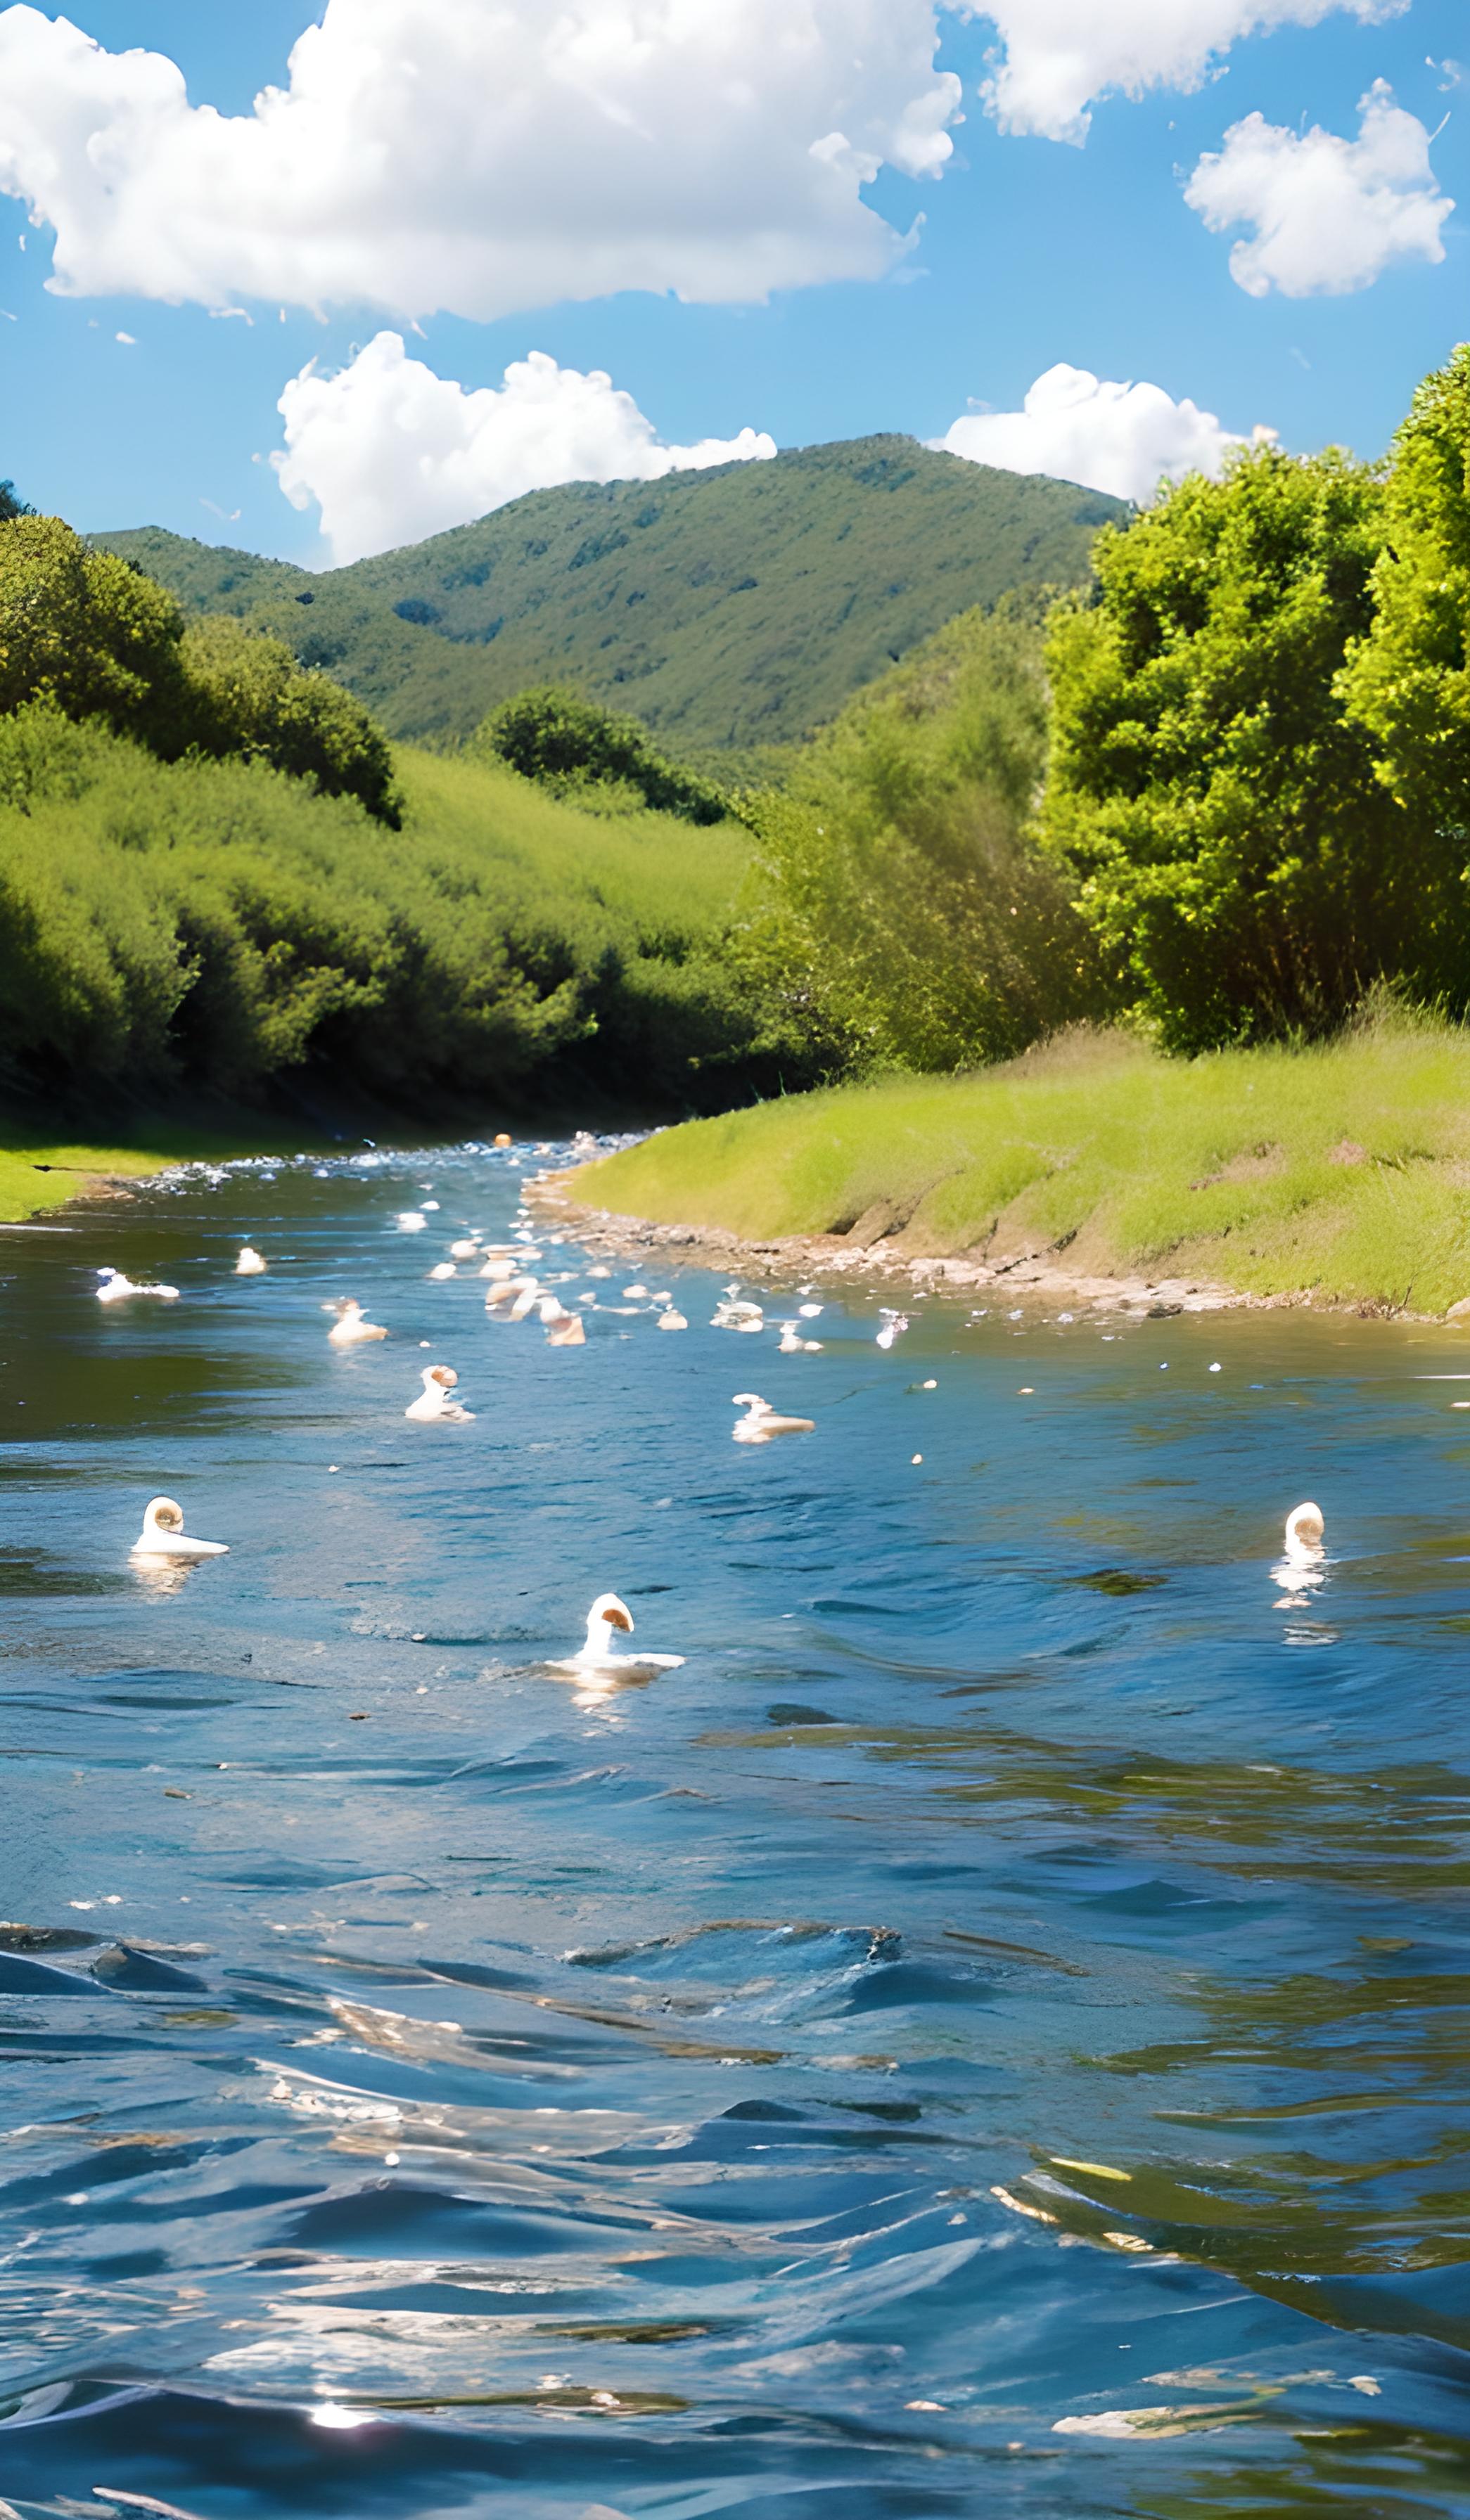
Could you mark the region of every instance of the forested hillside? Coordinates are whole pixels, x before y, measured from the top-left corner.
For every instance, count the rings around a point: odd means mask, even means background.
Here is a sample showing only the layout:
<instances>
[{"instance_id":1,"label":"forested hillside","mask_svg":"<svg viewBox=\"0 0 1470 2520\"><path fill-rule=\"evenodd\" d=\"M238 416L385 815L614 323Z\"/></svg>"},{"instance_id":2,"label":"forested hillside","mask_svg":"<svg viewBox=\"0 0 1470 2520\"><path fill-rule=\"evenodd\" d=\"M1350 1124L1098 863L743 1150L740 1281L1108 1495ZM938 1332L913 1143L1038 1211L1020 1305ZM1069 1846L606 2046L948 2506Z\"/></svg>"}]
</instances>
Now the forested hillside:
<instances>
[{"instance_id":1,"label":"forested hillside","mask_svg":"<svg viewBox=\"0 0 1470 2520\"><path fill-rule=\"evenodd\" d=\"M165 584L189 611L231 611L288 640L299 659L339 677L402 741L467 737L491 707L531 684L562 683L635 714L682 753L790 742L834 716L849 697L958 613L1019 590L1077 586L1087 577L1095 531L1127 513L1117 501L1062 483L990 471L889 435L785 454L772 461L641 483L578 484L535 494L433 541L320 575L149 529L95 538Z\"/></svg>"}]
</instances>

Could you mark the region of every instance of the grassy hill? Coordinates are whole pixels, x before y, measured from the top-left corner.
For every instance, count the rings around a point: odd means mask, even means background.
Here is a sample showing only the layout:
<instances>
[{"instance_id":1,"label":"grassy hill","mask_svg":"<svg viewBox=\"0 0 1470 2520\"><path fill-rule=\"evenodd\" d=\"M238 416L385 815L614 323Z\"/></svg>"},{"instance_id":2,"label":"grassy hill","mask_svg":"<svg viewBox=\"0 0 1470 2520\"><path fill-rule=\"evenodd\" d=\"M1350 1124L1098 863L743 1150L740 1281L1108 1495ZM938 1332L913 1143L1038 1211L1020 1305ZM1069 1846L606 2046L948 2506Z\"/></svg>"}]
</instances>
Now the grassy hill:
<instances>
[{"instance_id":1,"label":"grassy hill","mask_svg":"<svg viewBox=\"0 0 1470 2520\"><path fill-rule=\"evenodd\" d=\"M159 578L191 609L234 612L285 636L303 662L329 670L369 703L398 740L431 742L465 736L496 702L533 683L557 679L639 716L680 753L791 742L832 717L850 695L967 608L991 606L1009 590L1081 582L1097 527L1126 513L1117 501L1063 483L982 469L895 435L785 453L773 461L670 476L657 483L575 484L535 494L429 542L320 574L149 529L95 537Z\"/></svg>"}]
</instances>

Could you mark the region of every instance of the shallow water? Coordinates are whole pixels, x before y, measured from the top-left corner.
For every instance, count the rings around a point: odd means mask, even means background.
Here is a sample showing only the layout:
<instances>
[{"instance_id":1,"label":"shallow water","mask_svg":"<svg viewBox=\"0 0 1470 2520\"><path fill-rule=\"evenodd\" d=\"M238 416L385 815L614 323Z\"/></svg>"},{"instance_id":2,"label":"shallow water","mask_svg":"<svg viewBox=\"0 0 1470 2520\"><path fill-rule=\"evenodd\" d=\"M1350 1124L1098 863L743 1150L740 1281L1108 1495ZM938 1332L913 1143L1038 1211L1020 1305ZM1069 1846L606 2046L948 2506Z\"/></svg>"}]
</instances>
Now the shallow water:
<instances>
[{"instance_id":1,"label":"shallow water","mask_svg":"<svg viewBox=\"0 0 1470 2520\"><path fill-rule=\"evenodd\" d=\"M0 1970L0 2514L182 2512L197 2520L929 2520L929 2515L1470 2513L1469 1784L1462 1714L1470 1610L1470 1416L1454 1415L1465 1334L1288 1316L1071 1325L928 1300L891 1354L875 1349L876 1298L829 1302L811 1358L708 1328L715 1281L690 1272L591 1281L574 1246L542 1257L603 1299L581 1352L484 1318L478 1279L425 1282L461 1221L500 1236L526 1175L501 1156L236 1169L0 1238L4 1666ZM684 1670L600 1697L551 1673L606 1586ZM163 1590L128 1567L144 1503L163 1489L231 1552ZM1284 1510L1309 1494L1326 1509L1332 1564L1302 1607L1269 1575ZM759 1449L730 1443L734 1389L814 1416L816 1434ZM474 1425L405 1423L423 1364L453 1361ZM182 1287L177 1306L99 1307L92 1272L106 1261ZM320 1306L350 1291L393 1330L386 1344L336 1355ZM638 1277L689 1314L686 1337L617 1307ZM440 1210L412 1238L391 1223L431 1183ZM246 1237L271 1256L266 1279L228 1274Z\"/></svg>"}]
</instances>

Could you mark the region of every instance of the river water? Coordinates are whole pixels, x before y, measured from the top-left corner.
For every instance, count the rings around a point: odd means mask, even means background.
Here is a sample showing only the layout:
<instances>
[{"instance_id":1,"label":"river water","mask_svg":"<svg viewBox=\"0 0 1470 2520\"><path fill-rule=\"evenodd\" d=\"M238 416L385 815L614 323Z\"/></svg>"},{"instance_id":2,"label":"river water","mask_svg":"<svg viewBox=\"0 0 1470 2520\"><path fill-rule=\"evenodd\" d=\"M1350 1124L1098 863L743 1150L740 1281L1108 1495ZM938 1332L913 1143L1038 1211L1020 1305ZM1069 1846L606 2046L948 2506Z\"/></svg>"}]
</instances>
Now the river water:
<instances>
[{"instance_id":1,"label":"river water","mask_svg":"<svg viewBox=\"0 0 1470 2520\"><path fill-rule=\"evenodd\" d=\"M1466 1640L1470 1625L1470 1336L1407 1326L1281 1315L1099 1324L926 1300L886 1354L875 1295L831 1297L809 1357L711 1328L712 1277L641 1273L690 1317L676 1336L567 1244L540 1265L600 1299L581 1351L486 1318L478 1278L426 1279L461 1226L505 1236L533 1158L466 1150L195 1175L0 1240L4 1673L0 1719L0 2513L185 2513L193 2520L930 2520L930 2515L1470 2513ZM602 1693L551 1672L608 1587L683 1670ZM144 1504L163 1491L232 1552L167 1589L128 1565ZM1270 1573L1285 1510L1309 1495L1326 1510L1330 1560L1320 1587L1286 1594ZM730 1442L737 1388L812 1416L816 1433L758 1448ZM473 1425L413 1425L402 1409L433 1360L456 1365ZM321 1306L356 1293L391 1338L339 1355ZM177 1305L98 1305L105 1263L180 1286ZM245 1238L268 1253L268 1277L229 1274ZM392 1220L433 1197L424 1233Z\"/></svg>"}]
</instances>

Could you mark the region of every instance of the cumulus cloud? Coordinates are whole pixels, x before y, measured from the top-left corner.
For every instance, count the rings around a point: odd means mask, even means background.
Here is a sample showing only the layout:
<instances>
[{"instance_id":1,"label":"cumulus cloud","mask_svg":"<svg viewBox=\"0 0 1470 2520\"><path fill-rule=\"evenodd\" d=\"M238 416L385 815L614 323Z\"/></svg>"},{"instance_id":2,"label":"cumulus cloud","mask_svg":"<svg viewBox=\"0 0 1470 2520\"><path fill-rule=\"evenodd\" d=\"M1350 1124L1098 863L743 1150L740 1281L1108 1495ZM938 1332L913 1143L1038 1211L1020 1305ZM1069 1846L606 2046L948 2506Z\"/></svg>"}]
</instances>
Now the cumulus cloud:
<instances>
[{"instance_id":1,"label":"cumulus cloud","mask_svg":"<svg viewBox=\"0 0 1470 2520\"><path fill-rule=\"evenodd\" d=\"M108 53L69 22L24 5L0 9L0 186L55 230L53 289L68 294L127 293L219 307L253 296L311 306L364 303L408 317L444 309L476 320L634 289L710 302L758 299L774 289L884 275L905 243L860 197L883 165L914 178L939 176L950 157L961 82L935 68L940 0L333 0L294 47L286 86L264 90L248 116L190 104L178 66L156 52Z\"/></svg>"},{"instance_id":2,"label":"cumulus cloud","mask_svg":"<svg viewBox=\"0 0 1470 2520\"><path fill-rule=\"evenodd\" d=\"M1315 126L1304 134L1268 124L1258 112L1228 130L1221 152L1202 158L1184 196L1216 233L1243 224L1256 232L1232 247L1229 268L1239 287L1262 298L1274 288L1290 297L1353 292L1370 287L1392 263L1406 259L1445 260L1442 230L1455 203L1442 195L1430 161L1430 134L1416 117L1395 104L1391 88L1380 79L1360 102L1360 136L1353 142Z\"/></svg>"},{"instance_id":3,"label":"cumulus cloud","mask_svg":"<svg viewBox=\"0 0 1470 2520\"><path fill-rule=\"evenodd\" d=\"M574 480L652 479L673 472L775 457L774 439L748 428L732 440L708 439L691 447L665 444L633 399L601 371L583 375L537 351L507 369L501 388L470 391L408 355L401 336L384 331L335 377L309 366L287 385L278 404L285 423L286 450L271 457L284 492L298 510L319 507L322 528L340 564L459 525L529 491Z\"/></svg>"},{"instance_id":4,"label":"cumulus cloud","mask_svg":"<svg viewBox=\"0 0 1470 2520\"><path fill-rule=\"evenodd\" d=\"M989 0L978 13L993 21L1000 38L995 67L984 92L989 110L1004 129L1080 144L1086 138L1092 104L1111 92L1139 97L1151 88L1196 89L1237 40L1288 26L1311 26L1342 10L1368 24L1404 13L1410 0Z\"/></svg>"},{"instance_id":5,"label":"cumulus cloud","mask_svg":"<svg viewBox=\"0 0 1470 2520\"><path fill-rule=\"evenodd\" d=\"M1244 441L1189 399L1176 402L1157 384L1103 382L1089 372L1059 363L1032 386L1021 412L965 415L934 445L967 460L1012 472L1050 475L1144 505L1152 500L1163 477L1178 478L1197 471L1217 476L1229 453ZM1272 439L1274 431L1259 428L1248 436L1256 442Z\"/></svg>"}]
</instances>

